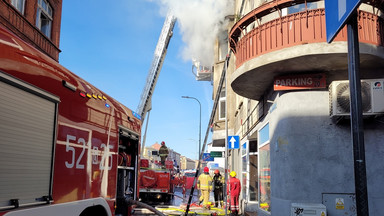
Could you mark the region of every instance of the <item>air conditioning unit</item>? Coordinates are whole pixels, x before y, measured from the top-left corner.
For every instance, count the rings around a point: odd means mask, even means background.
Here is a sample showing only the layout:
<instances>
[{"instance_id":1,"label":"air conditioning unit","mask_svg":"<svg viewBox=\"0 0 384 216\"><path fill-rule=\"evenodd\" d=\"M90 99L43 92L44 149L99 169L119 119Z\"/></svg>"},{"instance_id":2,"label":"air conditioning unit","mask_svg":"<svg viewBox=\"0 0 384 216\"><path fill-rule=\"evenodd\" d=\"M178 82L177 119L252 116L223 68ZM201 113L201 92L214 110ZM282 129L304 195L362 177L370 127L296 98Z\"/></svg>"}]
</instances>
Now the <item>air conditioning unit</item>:
<instances>
[{"instance_id":1,"label":"air conditioning unit","mask_svg":"<svg viewBox=\"0 0 384 216\"><path fill-rule=\"evenodd\" d=\"M326 210L326 206L322 204L310 203L291 203L291 216L325 216L327 215Z\"/></svg>"},{"instance_id":2,"label":"air conditioning unit","mask_svg":"<svg viewBox=\"0 0 384 216\"><path fill-rule=\"evenodd\" d=\"M367 80L361 80L362 111L364 116L384 114L384 90L383 86L384 82L384 79L369 79ZM330 110L330 116L335 117L350 116L350 95L349 82L347 79L342 81L334 81L330 84L329 88Z\"/></svg>"}]
</instances>

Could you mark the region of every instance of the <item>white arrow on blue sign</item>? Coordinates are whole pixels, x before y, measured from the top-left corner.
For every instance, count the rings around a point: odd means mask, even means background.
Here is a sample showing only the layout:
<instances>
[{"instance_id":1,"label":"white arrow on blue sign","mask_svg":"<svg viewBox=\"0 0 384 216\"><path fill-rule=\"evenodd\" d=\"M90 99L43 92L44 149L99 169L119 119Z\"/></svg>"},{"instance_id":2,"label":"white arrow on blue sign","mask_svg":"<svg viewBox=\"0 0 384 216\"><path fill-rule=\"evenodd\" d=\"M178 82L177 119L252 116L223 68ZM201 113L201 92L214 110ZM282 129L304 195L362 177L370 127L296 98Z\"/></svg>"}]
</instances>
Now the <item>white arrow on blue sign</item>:
<instances>
[{"instance_id":1,"label":"white arrow on blue sign","mask_svg":"<svg viewBox=\"0 0 384 216\"><path fill-rule=\"evenodd\" d=\"M331 43L334 38L342 28L343 28L350 16L357 8L360 4L362 0L325 0L325 11L326 25L326 29L327 43Z\"/></svg>"},{"instance_id":2,"label":"white arrow on blue sign","mask_svg":"<svg viewBox=\"0 0 384 216\"><path fill-rule=\"evenodd\" d=\"M239 136L228 136L228 149L239 149L240 146L239 141Z\"/></svg>"}]
</instances>

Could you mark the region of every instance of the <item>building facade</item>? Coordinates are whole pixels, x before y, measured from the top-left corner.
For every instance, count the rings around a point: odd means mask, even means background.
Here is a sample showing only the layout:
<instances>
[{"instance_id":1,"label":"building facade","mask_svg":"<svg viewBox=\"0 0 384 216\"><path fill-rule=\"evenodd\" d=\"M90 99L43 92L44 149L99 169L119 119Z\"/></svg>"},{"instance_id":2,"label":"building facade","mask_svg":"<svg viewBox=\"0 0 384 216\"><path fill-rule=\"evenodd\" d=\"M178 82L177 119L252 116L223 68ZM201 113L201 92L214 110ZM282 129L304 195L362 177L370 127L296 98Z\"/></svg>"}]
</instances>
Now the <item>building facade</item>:
<instances>
[{"instance_id":1,"label":"building facade","mask_svg":"<svg viewBox=\"0 0 384 216\"><path fill-rule=\"evenodd\" d=\"M196 169L197 165L196 161L184 156L181 156L180 158L181 162L180 160L180 166L181 170L191 170Z\"/></svg>"},{"instance_id":2,"label":"building facade","mask_svg":"<svg viewBox=\"0 0 384 216\"><path fill-rule=\"evenodd\" d=\"M58 61L60 51L59 46L62 9L62 0L0 0L0 24L4 26L19 37L55 60Z\"/></svg>"},{"instance_id":3,"label":"building facade","mask_svg":"<svg viewBox=\"0 0 384 216\"><path fill-rule=\"evenodd\" d=\"M324 1L314 0L299 0L295 1L283 0L237 0L233 18L228 29L228 42L231 52L225 84L227 95L223 94L223 101L227 103L225 112L221 113L220 104L213 127L213 146L225 146L225 128L228 130L228 135L240 135L240 148L229 152L228 163L229 170L235 170L242 182L241 208L248 214L283 216L290 215L293 204L320 204L325 207L328 216L345 215L352 215L356 212L354 172L354 164L349 105L348 70L348 52L346 27L338 34L332 43L328 44L326 38ZM362 3L358 10L358 27L360 54L360 75L362 82L362 101L369 215L383 215L379 204L384 202L384 177L380 172L384 167L381 159L384 155L383 141L384 133L383 116L384 112L384 58L383 5L380 0ZM224 63L222 55L223 44L219 38L216 45L216 60L214 76L214 93L216 95ZM227 120L227 127L225 127L225 116Z\"/></svg>"}]
</instances>

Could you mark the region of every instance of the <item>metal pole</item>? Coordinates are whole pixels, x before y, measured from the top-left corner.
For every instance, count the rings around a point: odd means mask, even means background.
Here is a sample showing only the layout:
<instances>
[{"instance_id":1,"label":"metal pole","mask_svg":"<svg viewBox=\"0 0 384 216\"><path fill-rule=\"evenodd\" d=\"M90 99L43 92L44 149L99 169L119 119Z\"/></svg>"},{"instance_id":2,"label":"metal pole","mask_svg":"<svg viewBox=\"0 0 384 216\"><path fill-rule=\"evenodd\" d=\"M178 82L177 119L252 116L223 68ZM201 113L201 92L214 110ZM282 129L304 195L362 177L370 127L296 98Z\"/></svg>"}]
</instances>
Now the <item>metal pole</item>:
<instances>
[{"instance_id":1,"label":"metal pole","mask_svg":"<svg viewBox=\"0 0 384 216\"><path fill-rule=\"evenodd\" d=\"M225 63L224 68L225 66L225 99L226 97L225 104L225 173L225 178L226 186L224 190L224 194L225 210L225 215L227 216L228 212L228 202L227 198L228 176L228 137L228 117L227 119L228 108L227 103L228 105L227 90L227 67L227 61L223 62Z\"/></svg>"},{"instance_id":2,"label":"metal pole","mask_svg":"<svg viewBox=\"0 0 384 216\"><path fill-rule=\"evenodd\" d=\"M140 150L141 154L142 155L143 155L145 147L146 137L148 125L150 114L151 109L149 110L148 111L148 118L146 119L146 123L144 135L142 141L141 152Z\"/></svg>"},{"instance_id":3,"label":"metal pole","mask_svg":"<svg viewBox=\"0 0 384 216\"><path fill-rule=\"evenodd\" d=\"M365 156L364 137L364 133L362 117L362 113L361 84L359 71L360 65L359 48L357 24L357 12L355 11L348 22L347 26L348 36L348 69L350 93L351 127L351 133L353 145L354 167L355 184L356 202L357 216L368 216L369 214L367 189L366 168Z\"/></svg>"},{"instance_id":4,"label":"metal pole","mask_svg":"<svg viewBox=\"0 0 384 216\"><path fill-rule=\"evenodd\" d=\"M182 96L182 98L192 99L196 100L199 104L200 115L199 128L199 149L198 153L199 151L199 157L201 153L201 104L199 100L197 98L188 96Z\"/></svg>"}]
</instances>

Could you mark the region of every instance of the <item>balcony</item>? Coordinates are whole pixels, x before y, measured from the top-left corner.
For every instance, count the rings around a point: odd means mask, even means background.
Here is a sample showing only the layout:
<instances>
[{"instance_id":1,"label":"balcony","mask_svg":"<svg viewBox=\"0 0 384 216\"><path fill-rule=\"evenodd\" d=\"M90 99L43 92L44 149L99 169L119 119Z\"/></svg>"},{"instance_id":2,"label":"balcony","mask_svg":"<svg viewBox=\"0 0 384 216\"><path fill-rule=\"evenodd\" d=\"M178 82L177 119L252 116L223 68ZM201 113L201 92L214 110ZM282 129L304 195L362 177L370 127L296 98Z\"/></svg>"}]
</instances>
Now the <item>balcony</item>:
<instances>
[{"instance_id":1,"label":"balcony","mask_svg":"<svg viewBox=\"0 0 384 216\"><path fill-rule=\"evenodd\" d=\"M230 46L236 57L236 70L231 76L231 86L236 93L247 98L258 100L269 86L273 83L273 77L280 75L297 73L320 72L326 72L328 77L347 79L346 71L348 66L347 53L347 36L346 27L342 29L331 44L326 43L325 12L324 8L319 8L282 16L268 22L259 25L250 31L246 32L250 25L258 21L257 17L263 16L274 10L278 10L282 7L289 7L293 1L285 0L276 0L256 8L237 22L233 27L230 33ZM384 23L382 18L375 14L359 9L358 16L360 51L360 67L362 78L372 76L375 70L384 69ZM341 74L342 70L345 76Z\"/></svg>"}]
</instances>

